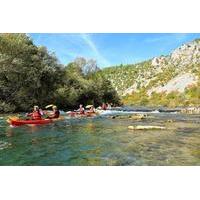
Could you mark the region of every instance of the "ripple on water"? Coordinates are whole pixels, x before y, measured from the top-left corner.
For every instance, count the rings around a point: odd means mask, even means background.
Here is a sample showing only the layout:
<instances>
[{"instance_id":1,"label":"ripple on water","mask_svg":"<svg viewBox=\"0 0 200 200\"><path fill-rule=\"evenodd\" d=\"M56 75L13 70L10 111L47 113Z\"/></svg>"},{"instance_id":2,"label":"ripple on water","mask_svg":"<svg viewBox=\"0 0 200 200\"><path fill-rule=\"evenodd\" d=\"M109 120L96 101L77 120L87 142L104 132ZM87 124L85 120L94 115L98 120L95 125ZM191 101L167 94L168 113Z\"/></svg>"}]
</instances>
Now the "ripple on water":
<instances>
[{"instance_id":1,"label":"ripple on water","mask_svg":"<svg viewBox=\"0 0 200 200\"><path fill-rule=\"evenodd\" d=\"M9 147L10 145L10 143L4 141L0 141L0 150L3 150Z\"/></svg>"}]
</instances>

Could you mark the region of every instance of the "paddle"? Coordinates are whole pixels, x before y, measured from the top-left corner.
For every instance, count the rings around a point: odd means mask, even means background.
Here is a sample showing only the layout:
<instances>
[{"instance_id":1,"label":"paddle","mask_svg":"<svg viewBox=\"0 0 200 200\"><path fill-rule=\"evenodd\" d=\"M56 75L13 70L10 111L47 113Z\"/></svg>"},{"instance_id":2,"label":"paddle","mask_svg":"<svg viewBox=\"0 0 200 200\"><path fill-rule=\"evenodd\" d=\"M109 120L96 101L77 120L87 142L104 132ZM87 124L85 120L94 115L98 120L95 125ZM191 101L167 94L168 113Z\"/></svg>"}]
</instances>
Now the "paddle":
<instances>
[{"instance_id":1,"label":"paddle","mask_svg":"<svg viewBox=\"0 0 200 200\"><path fill-rule=\"evenodd\" d=\"M88 109L94 106L92 105L88 105L84 108Z\"/></svg>"},{"instance_id":2,"label":"paddle","mask_svg":"<svg viewBox=\"0 0 200 200\"><path fill-rule=\"evenodd\" d=\"M47 109L54 106L53 104L49 104L51 105L47 105L45 108Z\"/></svg>"}]
</instances>

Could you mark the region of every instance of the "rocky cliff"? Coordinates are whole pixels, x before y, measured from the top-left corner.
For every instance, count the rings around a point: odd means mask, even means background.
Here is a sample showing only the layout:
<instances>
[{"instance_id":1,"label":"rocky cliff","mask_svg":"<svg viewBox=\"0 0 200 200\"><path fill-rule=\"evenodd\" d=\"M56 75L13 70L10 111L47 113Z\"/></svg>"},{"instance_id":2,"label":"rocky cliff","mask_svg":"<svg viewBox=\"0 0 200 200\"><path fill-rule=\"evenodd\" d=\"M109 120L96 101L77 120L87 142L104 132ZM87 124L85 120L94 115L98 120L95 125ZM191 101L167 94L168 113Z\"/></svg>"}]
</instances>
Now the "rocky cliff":
<instances>
[{"instance_id":1,"label":"rocky cliff","mask_svg":"<svg viewBox=\"0 0 200 200\"><path fill-rule=\"evenodd\" d=\"M170 55L164 56L156 57L150 60L140 63L132 65L120 66L103 69L101 73L103 73L112 83L118 92L122 97L128 96L143 91L150 97L155 93L160 93L169 94L173 92L184 93L188 89L198 85L200 78L200 38L183 45L173 51Z\"/></svg>"}]
</instances>

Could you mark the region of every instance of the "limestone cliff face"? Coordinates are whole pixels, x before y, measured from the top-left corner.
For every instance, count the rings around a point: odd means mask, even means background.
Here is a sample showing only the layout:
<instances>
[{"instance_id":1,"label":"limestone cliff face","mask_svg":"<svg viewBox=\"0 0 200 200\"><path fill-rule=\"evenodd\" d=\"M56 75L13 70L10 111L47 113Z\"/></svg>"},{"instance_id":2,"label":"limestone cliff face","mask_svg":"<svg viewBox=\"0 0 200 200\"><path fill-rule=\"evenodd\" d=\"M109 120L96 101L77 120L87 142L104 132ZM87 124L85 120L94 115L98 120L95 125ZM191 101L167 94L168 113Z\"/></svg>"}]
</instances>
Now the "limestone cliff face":
<instances>
[{"instance_id":1,"label":"limestone cliff face","mask_svg":"<svg viewBox=\"0 0 200 200\"><path fill-rule=\"evenodd\" d=\"M179 48L173 51L170 56L169 58L169 62L172 64L176 65L178 67L184 67L192 64L196 64L200 63L200 41L196 40L196 41L191 42L183 45Z\"/></svg>"},{"instance_id":2,"label":"limestone cliff face","mask_svg":"<svg viewBox=\"0 0 200 200\"><path fill-rule=\"evenodd\" d=\"M196 40L195 41L185 44L184 44L180 47L174 50L169 56L156 58L153 59L151 64L156 67L164 70L165 72L165 69L172 69L171 76L164 84L159 84L159 82L158 81L157 86L153 87L148 90L148 94L151 95L152 92L156 92L159 93L164 92L169 93L173 91L184 92L184 90L188 87L197 83L198 79L197 75L195 75L195 69L199 70L198 64L199 66L200 62L200 41Z\"/></svg>"},{"instance_id":3,"label":"limestone cliff face","mask_svg":"<svg viewBox=\"0 0 200 200\"><path fill-rule=\"evenodd\" d=\"M171 52L171 54L167 56L156 57L146 62L140 63L134 65L122 66L104 69L102 73L110 80L120 95L125 96L141 90L145 88L149 96L153 92L159 93L164 92L168 93L173 91L184 92L185 89L197 83L199 79L198 75L200 70L200 39L199 39L183 45Z\"/></svg>"}]
</instances>

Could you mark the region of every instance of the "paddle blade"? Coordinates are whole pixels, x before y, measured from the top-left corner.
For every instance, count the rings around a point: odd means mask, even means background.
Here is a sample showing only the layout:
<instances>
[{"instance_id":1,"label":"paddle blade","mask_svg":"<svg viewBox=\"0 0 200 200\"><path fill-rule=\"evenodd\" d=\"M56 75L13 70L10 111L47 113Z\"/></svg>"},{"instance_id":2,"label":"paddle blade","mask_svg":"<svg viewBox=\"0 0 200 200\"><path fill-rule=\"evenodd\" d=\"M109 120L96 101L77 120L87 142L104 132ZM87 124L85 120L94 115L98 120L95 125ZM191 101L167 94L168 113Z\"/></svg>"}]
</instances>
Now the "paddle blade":
<instances>
[{"instance_id":1,"label":"paddle blade","mask_svg":"<svg viewBox=\"0 0 200 200\"><path fill-rule=\"evenodd\" d=\"M87 109L92 107L94 105L87 105L86 107Z\"/></svg>"},{"instance_id":2,"label":"paddle blade","mask_svg":"<svg viewBox=\"0 0 200 200\"><path fill-rule=\"evenodd\" d=\"M48 105L45 107L46 109L54 106L55 105L52 104Z\"/></svg>"}]
</instances>

